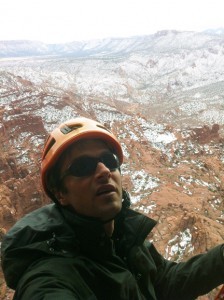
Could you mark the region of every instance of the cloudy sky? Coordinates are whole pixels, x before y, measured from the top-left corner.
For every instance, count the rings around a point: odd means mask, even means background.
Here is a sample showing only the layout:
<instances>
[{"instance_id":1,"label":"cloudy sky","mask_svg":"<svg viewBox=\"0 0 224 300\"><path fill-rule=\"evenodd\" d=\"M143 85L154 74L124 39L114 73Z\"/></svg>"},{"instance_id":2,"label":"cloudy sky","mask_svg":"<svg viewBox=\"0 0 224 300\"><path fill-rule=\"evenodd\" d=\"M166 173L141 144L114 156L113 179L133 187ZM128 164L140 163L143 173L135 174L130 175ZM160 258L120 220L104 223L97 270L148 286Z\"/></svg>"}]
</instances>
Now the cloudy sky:
<instances>
[{"instance_id":1,"label":"cloudy sky","mask_svg":"<svg viewBox=\"0 0 224 300\"><path fill-rule=\"evenodd\" d=\"M109 37L120 37L145 34L151 34L164 29L189 30L199 31L210 28L215 28L224 27L224 0L218 0L209 1L205 0L100 0L0 0L0 40L8 40L23 39L36 40L48 43L55 43L94 39Z\"/></svg>"}]
</instances>

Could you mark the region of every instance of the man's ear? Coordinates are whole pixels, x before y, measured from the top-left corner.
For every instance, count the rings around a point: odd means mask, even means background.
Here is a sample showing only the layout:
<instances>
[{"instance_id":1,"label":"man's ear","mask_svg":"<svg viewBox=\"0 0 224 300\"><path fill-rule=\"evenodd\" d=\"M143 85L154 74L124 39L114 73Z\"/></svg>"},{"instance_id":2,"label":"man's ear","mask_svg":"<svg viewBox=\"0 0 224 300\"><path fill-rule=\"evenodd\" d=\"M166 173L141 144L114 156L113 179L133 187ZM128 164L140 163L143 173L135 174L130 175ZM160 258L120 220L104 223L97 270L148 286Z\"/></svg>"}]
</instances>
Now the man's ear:
<instances>
[{"instance_id":1,"label":"man's ear","mask_svg":"<svg viewBox=\"0 0 224 300\"><path fill-rule=\"evenodd\" d=\"M66 197L66 193L61 191L56 191L55 194L55 196L60 204L63 206L67 206L69 204Z\"/></svg>"}]
</instances>

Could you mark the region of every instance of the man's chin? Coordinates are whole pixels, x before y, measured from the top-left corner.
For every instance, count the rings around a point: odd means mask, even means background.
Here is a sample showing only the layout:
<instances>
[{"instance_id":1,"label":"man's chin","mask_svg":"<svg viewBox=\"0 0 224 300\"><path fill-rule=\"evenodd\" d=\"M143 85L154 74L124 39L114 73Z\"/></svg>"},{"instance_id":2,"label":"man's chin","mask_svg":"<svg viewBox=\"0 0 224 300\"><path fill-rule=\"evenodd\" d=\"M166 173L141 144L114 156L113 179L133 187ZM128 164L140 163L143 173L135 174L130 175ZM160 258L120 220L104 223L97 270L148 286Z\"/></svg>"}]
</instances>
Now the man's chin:
<instances>
[{"instance_id":1,"label":"man's chin","mask_svg":"<svg viewBox=\"0 0 224 300\"><path fill-rule=\"evenodd\" d=\"M118 205L114 205L103 212L102 212L101 216L101 220L104 222L106 222L106 221L114 219L119 213L121 210L121 206L120 204Z\"/></svg>"}]
</instances>

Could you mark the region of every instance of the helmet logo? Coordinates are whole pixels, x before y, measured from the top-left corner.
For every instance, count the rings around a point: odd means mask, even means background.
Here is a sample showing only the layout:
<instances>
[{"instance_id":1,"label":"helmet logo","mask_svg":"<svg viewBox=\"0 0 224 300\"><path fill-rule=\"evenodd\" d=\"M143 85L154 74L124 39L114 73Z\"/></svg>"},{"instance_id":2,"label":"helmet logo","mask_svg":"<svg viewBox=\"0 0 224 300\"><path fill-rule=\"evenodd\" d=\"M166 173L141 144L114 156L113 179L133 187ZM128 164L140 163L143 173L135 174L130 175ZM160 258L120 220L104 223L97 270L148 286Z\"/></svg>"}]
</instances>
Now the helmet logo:
<instances>
[{"instance_id":1,"label":"helmet logo","mask_svg":"<svg viewBox=\"0 0 224 300\"><path fill-rule=\"evenodd\" d=\"M60 130L63 134L67 134L74 130L78 129L84 126L81 124L77 124L75 125L70 127L66 125L60 128Z\"/></svg>"}]
</instances>

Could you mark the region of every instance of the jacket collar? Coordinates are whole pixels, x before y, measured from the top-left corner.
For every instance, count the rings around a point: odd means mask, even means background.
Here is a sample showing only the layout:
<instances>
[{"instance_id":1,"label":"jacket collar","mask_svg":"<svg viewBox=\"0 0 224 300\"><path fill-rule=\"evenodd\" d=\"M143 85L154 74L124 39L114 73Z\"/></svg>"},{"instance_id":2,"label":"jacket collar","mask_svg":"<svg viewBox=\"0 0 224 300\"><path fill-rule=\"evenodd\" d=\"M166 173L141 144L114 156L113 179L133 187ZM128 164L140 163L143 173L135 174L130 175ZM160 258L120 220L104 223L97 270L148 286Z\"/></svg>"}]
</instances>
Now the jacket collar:
<instances>
[{"instance_id":1,"label":"jacket collar","mask_svg":"<svg viewBox=\"0 0 224 300\"><path fill-rule=\"evenodd\" d=\"M156 225L156 221L138 212L128 208L123 207L121 211L115 219L115 227L112 239L114 241L116 250L121 256L125 256L130 248L135 245L138 246L142 244L151 230ZM109 244L111 248L111 242L109 242L110 238L106 236L102 222L95 218L90 218L77 215L65 208L60 209L66 220L74 231L75 235L78 240L80 244L81 249L89 252L90 248L95 253L94 249L99 252L99 245L109 246Z\"/></svg>"},{"instance_id":2,"label":"jacket collar","mask_svg":"<svg viewBox=\"0 0 224 300\"><path fill-rule=\"evenodd\" d=\"M115 221L115 229L113 234L113 238L115 243L116 250L121 257L127 256L130 249L134 246L139 246L143 244L147 236L156 224L156 221L138 212L131 209L124 209Z\"/></svg>"}]
</instances>

